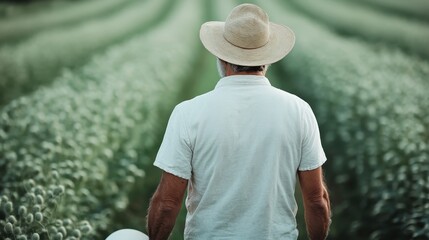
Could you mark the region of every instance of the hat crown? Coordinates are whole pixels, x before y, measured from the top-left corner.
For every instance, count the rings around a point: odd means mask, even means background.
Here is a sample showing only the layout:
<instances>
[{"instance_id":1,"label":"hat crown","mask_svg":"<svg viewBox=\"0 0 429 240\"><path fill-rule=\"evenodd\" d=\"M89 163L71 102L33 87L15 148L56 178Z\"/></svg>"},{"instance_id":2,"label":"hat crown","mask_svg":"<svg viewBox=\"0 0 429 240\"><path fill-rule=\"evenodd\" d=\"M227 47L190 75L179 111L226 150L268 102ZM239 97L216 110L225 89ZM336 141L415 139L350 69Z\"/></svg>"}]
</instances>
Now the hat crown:
<instances>
[{"instance_id":1,"label":"hat crown","mask_svg":"<svg viewBox=\"0 0 429 240\"><path fill-rule=\"evenodd\" d=\"M227 41L236 46L242 48L249 49L253 49L261 47L268 43L270 35L269 19L267 14L259 7L253 4L241 4L233 9L227 18L225 23L224 32L224 37Z\"/></svg>"}]
</instances>

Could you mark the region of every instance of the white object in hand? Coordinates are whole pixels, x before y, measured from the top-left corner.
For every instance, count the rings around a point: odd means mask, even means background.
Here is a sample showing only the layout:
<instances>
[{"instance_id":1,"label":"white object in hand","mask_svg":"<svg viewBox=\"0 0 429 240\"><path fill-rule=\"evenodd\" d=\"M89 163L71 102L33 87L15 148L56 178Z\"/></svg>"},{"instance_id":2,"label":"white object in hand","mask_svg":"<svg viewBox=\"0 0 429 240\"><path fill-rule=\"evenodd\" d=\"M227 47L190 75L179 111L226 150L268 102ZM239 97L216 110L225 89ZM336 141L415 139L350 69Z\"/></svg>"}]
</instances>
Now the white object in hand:
<instances>
[{"instance_id":1,"label":"white object in hand","mask_svg":"<svg viewBox=\"0 0 429 240\"><path fill-rule=\"evenodd\" d=\"M149 240L148 236L141 232L133 229L120 229L122 230L118 230L110 234L106 239L107 240Z\"/></svg>"}]
</instances>

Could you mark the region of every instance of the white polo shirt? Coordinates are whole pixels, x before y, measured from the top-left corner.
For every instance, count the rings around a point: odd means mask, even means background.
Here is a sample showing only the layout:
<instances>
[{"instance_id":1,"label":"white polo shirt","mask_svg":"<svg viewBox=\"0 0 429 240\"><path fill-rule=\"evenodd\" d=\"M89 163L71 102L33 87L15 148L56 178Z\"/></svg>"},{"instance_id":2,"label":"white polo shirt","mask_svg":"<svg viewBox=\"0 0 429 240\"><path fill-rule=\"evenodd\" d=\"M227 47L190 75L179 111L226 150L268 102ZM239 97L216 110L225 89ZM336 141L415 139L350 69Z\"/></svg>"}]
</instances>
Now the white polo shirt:
<instances>
[{"instance_id":1,"label":"white polo shirt","mask_svg":"<svg viewBox=\"0 0 429 240\"><path fill-rule=\"evenodd\" d=\"M318 126L314 115L308 104L296 96L273 87L265 77L253 75L235 75L220 79L214 90L190 100L183 102L176 106L170 118L164 138L155 161L154 165L169 173L189 180L186 204L187 212L185 234L185 239L276 239L296 239L298 235L295 218L297 210L294 194L298 170L302 171L315 169L322 165L326 160L321 144Z\"/></svg>"}]
</instances>

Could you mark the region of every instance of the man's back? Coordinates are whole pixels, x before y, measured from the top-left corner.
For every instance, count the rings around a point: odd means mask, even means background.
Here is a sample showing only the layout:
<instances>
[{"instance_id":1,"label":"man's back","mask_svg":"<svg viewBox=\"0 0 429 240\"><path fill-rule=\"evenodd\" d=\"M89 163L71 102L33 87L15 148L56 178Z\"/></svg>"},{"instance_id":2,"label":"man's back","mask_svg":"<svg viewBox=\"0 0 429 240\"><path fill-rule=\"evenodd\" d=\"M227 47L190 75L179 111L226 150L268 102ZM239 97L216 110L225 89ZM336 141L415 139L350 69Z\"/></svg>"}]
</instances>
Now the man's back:
<instances>
[{"instance_id":1,"label":"man's back","mask_svg":"<svg viewBox=\"0 0 429 240\"><path fill-rule=\"evenodd\" d=\"M329 230L330 214L329 197L323 181L321 166L326 160L321 143L317 123L311 108L298 97L272 87L264 76L269 65L280 60L290 52L295 42L295 34L287 27L269 21L268 15L259 7L253 4L240 4L231 11L225 22L215 21L205 22L200 29L200 39L205 48L217 58L217 67L222 78L213 91L180 104L174 110L170 118L165 135L154 164L163 170L160 182L151 202L148 213L148 234L151 239L166 240L172 230L187 188L188 194L186 205L188 211L185 230L185 239L296 239L298 234L295 221L296 205L294 198L294 189L298 175L302 191L307 229L312 240L325 239Z\"/></svg>"},{"instance_id":2,"label":"man's back","mask_svg":"<svg viewBox=\"0 0 429 240\"><path fill-rule=\"evenodd\" d=\"M297 209L294 197L297 169L311 169L321 165L325 160L323 152L320 148L301 146L306 140L306 133L317 127L311 110L305 102L295 96L272 87L264 76L241 75L222 78L213 91L177 105L168 124L182 129L182 141L186 146L182 153L168 151L167 149L178 149L172 145L178 142L163 142L155 164L166 171L190 180L186 205L188 212L186 223L185 239L296 239L297 235L295 216ZM176 162L172 163L168 160L173 157L169 154L174 154ZM164 139L170 138L168 128ZM177 160L178 155L184 156L183 160ZM314 142L310 144L321 144Z\"/></svg>"}]
</instances>

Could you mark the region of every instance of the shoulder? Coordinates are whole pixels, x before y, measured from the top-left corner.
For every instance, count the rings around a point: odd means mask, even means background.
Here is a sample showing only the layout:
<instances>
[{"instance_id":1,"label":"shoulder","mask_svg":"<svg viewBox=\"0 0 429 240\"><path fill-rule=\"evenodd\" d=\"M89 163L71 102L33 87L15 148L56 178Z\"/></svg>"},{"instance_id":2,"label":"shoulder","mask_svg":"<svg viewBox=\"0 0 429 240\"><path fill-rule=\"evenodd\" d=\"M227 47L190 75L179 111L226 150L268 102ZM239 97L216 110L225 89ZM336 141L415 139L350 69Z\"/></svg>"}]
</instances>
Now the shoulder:
<instances>
[{"instance_id":1,"label":"shoulder","mask_svg":"<svg viewBox=\"0 0 429 240\"><path fill-rule=\"evenodd\" d=\"M212 91L205 93L194 97L194 98L186 100L183 101L176 105L175 109L177 109L182 112L191 111L194 109L198 109L199 108L204 107L204 106L211 96L212 95Z\"/></svg>"},{"instance_id":2,"label":"shoulder","mask_svg":"<svg viewBox=\"0 0 429 240\"><path fill-rule=\"evenodd\" d=\"M309 107L311 109L309 104L304 100L298 96L296 95L281 89L272 86L271 89L273 93L274 96L280 101L286 102L300 109L305 109L306 111Z\"/></svg>"}]
</instances>

